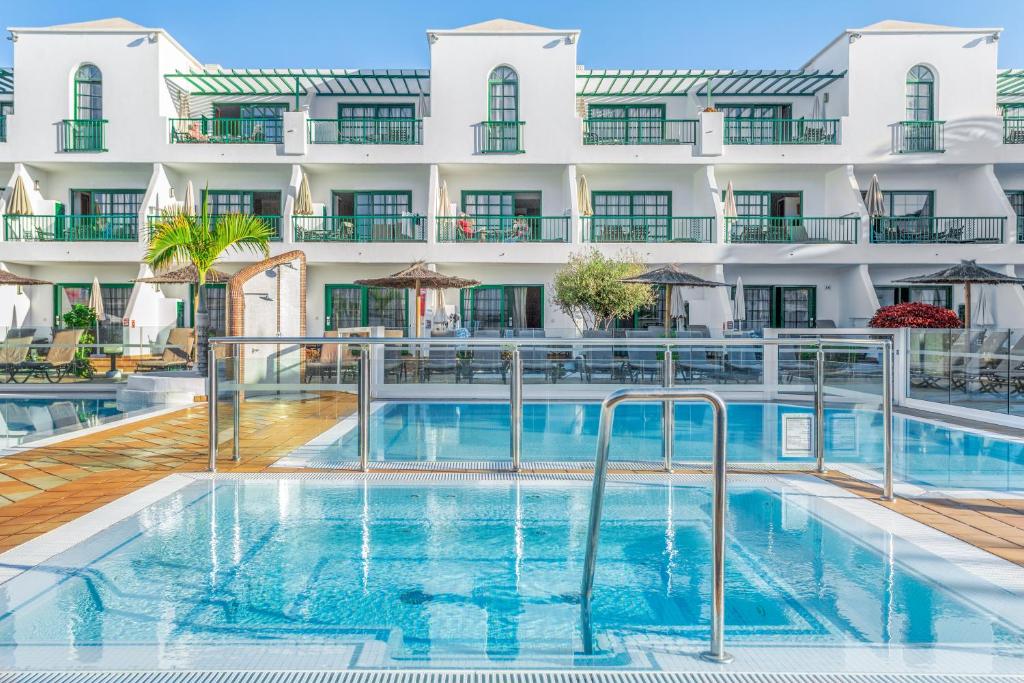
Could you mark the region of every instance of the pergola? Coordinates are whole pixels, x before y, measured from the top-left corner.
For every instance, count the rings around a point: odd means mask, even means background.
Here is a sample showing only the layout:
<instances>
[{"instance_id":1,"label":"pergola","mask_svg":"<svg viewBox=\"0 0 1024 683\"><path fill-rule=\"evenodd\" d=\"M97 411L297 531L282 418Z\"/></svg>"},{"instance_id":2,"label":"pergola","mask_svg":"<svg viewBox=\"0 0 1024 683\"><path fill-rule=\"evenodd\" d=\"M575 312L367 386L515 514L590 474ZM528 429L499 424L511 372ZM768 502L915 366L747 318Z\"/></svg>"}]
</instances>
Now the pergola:
<instances>
[{"instance_id":1,"label":"pergola","mask_svg":"<svg viewBox=\"0 0 1024 683\"><path fill-rule=\"evenodd\" d=\"M998 73L996 87L997 101L1001 104L1008 104L1015 103L1024 104L1024 69L1007 69Z\"/></svg>"},{"instance_id":2,"label":"pergola","mask_svg":"<svg viewBox=\"0 0 1024 683\"><path fill-rule=\"evenodd\" d=\"M812 96L834 81L844 77L847 71L821 70L586 70L577 74L577 96L630 97L655 96L659 97L712 96L777 97Z\"/></svg>"}]
</instances>

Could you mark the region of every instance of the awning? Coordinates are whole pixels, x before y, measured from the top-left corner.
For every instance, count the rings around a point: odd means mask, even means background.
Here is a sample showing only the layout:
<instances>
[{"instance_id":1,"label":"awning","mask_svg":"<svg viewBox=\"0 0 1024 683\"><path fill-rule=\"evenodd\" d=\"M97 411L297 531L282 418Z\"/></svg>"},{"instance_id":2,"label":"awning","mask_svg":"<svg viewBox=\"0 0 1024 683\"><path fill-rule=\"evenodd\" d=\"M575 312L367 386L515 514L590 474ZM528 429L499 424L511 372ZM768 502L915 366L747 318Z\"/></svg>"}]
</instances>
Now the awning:
<instances>
[{"instance_id":1,"label":"awning","mask_svg":"<svg viewBox=\"0 0 1024 683\"><path fill-rule=\"evenodd\" d=\"M812 96L834 81L844 77L847 71L797 70L586 70L577 74L577 96L635 97L640 96L687 96L691 94L706 96L710 87L711 96Z\"/></svg>"},{"instance_id":2,"label":"awning","mask_svg":"<svg viewBox=\"0 0 1024 683\"><path fill-rule=\"evenodd\" d=\"M0 68L0 95L12 95L14 92L14 83L13 70L10 69Z\"/></svg>"},{"instance_id":3,"label":"awning","mask_svg":"<svg viewBox=\"0 0 1024 683\"><path fill-rule=\"evenodd\" d=\"M1017 102L1024 103L1024 69L1008 69L997 73L997 101L1000 103L1008 103Z\"/></svg>"}]
</instances>

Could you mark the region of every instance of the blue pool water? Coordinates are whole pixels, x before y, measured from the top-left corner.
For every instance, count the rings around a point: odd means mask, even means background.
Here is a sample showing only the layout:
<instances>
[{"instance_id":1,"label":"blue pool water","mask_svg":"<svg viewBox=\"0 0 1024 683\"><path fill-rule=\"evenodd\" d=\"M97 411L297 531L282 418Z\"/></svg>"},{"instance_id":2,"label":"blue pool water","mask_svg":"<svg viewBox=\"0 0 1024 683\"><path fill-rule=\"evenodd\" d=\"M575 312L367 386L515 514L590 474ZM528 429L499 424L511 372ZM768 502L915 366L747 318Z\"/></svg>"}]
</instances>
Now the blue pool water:
<instances>
[{"instance_id":1,"label":"blue pool water","mask_svg":"<svg viewBox=\"0 0 1024 683\"><path fill-rule=\"evenodd\" d=\"M431 403L391 402L371 415L371 459L403 461L509 460L509 405L496 403ZM1024 490L1024 442L1006 440L910 418L894 416L894 465L897 477L906 482L930 486L1000 490ZM600 404L551 402L524 404L523 461L594 461ZM735 403L728 405L728 456L732 462L812 462L812 456L787 453L783 446L783 415L811 413L809 408L783 404ZM875 409L829 408L825 417L826 462L882 467L881 413ZM661 463L661 406L630 403L616 408L611 458L619 460ZM677 404L675 408L675 456L678 462L710 462L711 453L711 411L706 405ZM357 430L352 430L314 456L318 460L352 461L357 455Z\"/></svg>"},{"instance_id":2,"label":"blue pool water","mask_svg":"<svg viewBox=\"0 0 1024 683\"><path fill-rule=\"evenodd\" d=\"M118 418L122 415L113 396L94 398L77 396L59 397L43 397L5 396L0 393L0 448L17 445L57 434L92 426Z\"/></svg>"},{"instance_id":3,"label":"blue pool water","mask_svg":"<svg viewBox=\"0 0 1024 683\"><path fill-rule=\"evenodd\" d=\"M593 605L597 655L580 655L578 598L590 489L588 481L386 481L286 479L197 481L0 586L0 669L132 668L555 667L582 666L649 668L674 666L662 657L672 653L688 658L706 645L709 625L709 495L706 482L609 483ZM896 542L847 513L819 509L823 499L786 494L780 485L734 478L729 499L726 638L730 647L818 647L826 668L844 660L836 648L884 646L883 653L914 651L955 650L956 656L995 652L1019 660L1024 644L1022 597L1006 593L1005 614L991 613L954 591L979 582L941 565L942 576L926 579L904 564L927 555L922 549Z\"/></svg>"}]
</instances>

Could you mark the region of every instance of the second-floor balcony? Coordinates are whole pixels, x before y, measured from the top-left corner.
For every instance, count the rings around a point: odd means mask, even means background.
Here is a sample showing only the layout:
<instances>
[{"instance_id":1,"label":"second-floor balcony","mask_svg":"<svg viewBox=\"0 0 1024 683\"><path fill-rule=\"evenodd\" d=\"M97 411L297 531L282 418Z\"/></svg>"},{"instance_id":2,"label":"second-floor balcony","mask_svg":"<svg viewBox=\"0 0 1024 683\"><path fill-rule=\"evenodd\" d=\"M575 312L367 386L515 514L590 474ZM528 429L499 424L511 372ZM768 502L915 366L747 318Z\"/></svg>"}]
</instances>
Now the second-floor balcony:
<instances>
[{"instance_id":1,"label":"second-floor balcony","mask_svg":"<svg viewBox=\"0 0 1024 683\"><path fill-rule=\"evenodd\" d=\"M518 121L482 121L478 127L478 134L477 151L482 154L516 154L525 152L523 144L523 129L526 122Z\"/></svg>"},{"instance_id":2,"label":"second-floor balcony","mask_svg":"<svg viewBox=\"0 0 1024 683\"><path fill-rule=\"evenodd\" d=\"M789 119L746 117L731 117L725 119L724 136L724 143L735 145L834 145L839 143L839 119Z\"/></svg>"},{"instance_id":3,"label":"second-floor balcony","mask_svg":"<svg viewBox=\"0 0 1024 683\"><path fill-rule=\"evenodd\" d=\"M810 217L796 216L786 217L764 216L725 217L725 237L727 242L736 243L826 243L853 244L857 242L860 219L856 216L832 217Z\"/></svg>"},{"instance_id":4,"label":"second-floor balcony","mask_svg":"<svg viewBox=\"0 0 1024 683\"><path fill-rule=\"evenodd\" d=\"M584 119L583 143L587 145L692 145L697 143L698 120L693 119L629 118L597 117Z\"/></svg>"},{"instance_id":5,"label":"second-floor balcony","mask_svg":"<svg viewBox=\"0 0 1024 683\"><path fill-rule=\"evenodd\" d=\"M281 227L282 221L282 215L259 215L255 216L261 219L272 231L271 241L280 241L282 237ZM149 238L151 239L157 223L163 219L163 215L151 214L146 217ZM210 215L211 224L215 224L221 215L228 215L223 214L219 215Z\"/></svg>"},{"instance_id":6,"label":"second-floor balcony","mask_svg":"<svg viewBox=\"0 0 1024 683\"><path fill-rule=\"evenodd\" d=\"M307 124L308 142L312 144L365 144L388 145L415 145L422 144L422 119L412 118L341 118L339 119L310 119Z\"/></svg>"},{"instance_id":7,"label":"second-floor balcony","mask_svg":"<svg viewBox=\"0 0 1024 683\"><path fill-rule=\"evenodd\" d=\"M58 127L58 149L64 152L107 152L105 133L107 121L102 119L66 119L61 121Z\"/></svg>"},{"instance_id":8,"label":"second-floor balcony","mask_svg":"<svg viewBox=\"0 0 1024 683\"><path fill-rule=\"evenodd\" d=\"M1021 116L1003 117L1003 140L1004 144L1024 144L1024 117Z\"/></svg>"},{"instance_id":9,"label":"second-floor balcony","mask_svg":"<svg viewBox=\"0 0 1024 683\"><path fill-rule=\"evenodd\" d=\"M438 241L443 242L568 242L570 231L570 218L566 216L476 216L453 216L437 217Z\"/></svg>"},{"instance_id":10,"label":"second-floor balcony","mask_svg":"<svg viewBox=\"0 0 1024 683\"><path fill-rule=\"evenodd\" d=\"M4 215L4 229L5 241L53 242L57 241L130 242L138 240L138 214L127 214L79 215Z\"/></svg>"},{"instance_id":11,"label":"second-floor balcony","mask_svg":"<svg viewBox=\"0 0 1024 683\"><path fill-rule=\"evenodd\" d=\"M0 142L7 142L7 124L5 115L0 115Z\"/></svg>"},{"instance_id":12,"label":"second-floor balcony","mask_svg":"<svg viewBox=\"0 0 1024 683\"><path fill-rule=\"evenodd\" d=\"M871 219L871 241L875 243L1002 243L1004 238L1005 217L947 217L905 216L903 217L877 217Z\"/></svg>"},{"instance_id":13,"label":"second-floor balcony","mask_svg":"<svg viewBox=\"0 0 1024 683\"><path fill-rule=\"evenodd\" d=\"M893 150L897 153L939 153L944 152L944 121L926 120L899 121L895 126L894 131Z\"/></svg>"},{"instance_id":14,"label":"second-floor balcony","mask_svg":"<svg viewBox=\"0 0 1024 683\"><path fill-rule=\"evenodd\" d=\"M279 117L223 118L216 117L212 118L203 117L199 118L170 118L170 142L184 144L274 144L283 142L283 120Z\"/></svg>"},{"instance_id":15,"label":"second-floor balcony","mask_svg":"<svg viewBox=\"0 0 1024 683\"><path fill-rule=\"evenodd\" d=\"M1016 220L1016 231L1017 239L1018 243L1024 243L1024 216L1018 216Z\"/></svg>"},{"instance_id":16,"label":"second-floor balcony","mask_svg":"<svg viewBox=\"0 0 1024 683\"><path fill-rule=\"evenodd\" d=\"M592 215L583 217L583 240L590 242L633 243L689 242L714 242L715 218L709 217Z\"/></svg>"},{"instance_id":17,"label":"second-floor balcony","mask_svg":"<svg viewBox=\"0 0 1024 683\"><path fill-rule=\"evenodd\" d=\"M333 215L293 215L292 220L295 242L426 242L425 220L423 216L417 215L339 216Z\"/></svg>"}]
</instances>

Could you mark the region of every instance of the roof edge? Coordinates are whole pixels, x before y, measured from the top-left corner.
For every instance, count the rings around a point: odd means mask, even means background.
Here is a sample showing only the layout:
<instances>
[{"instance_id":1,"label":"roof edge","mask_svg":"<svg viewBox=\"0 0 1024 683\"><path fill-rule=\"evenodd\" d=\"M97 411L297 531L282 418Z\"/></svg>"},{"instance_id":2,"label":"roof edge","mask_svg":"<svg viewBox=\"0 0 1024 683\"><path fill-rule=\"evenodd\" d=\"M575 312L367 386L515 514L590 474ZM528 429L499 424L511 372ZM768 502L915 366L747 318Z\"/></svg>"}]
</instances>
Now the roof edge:
<instances>
[{"instance_id":1,"label":"roof edge","mask_svg":"<svg viewBox=\"0 0 1024 683\"><path fill-rule=\"evenodd\" d=\"M806 61L802 64L801 69L806 69L817 59L837 42L845 37L865 35L904 34L924 34L928 33L949 34L1001 34L1005 29L1000 27L996 28L971 28L945 27L926 29L917 29L906 27L898 28L894 27L878 29L864 28L847 28L831 40Z\"/></svg>"}]
</instances>

